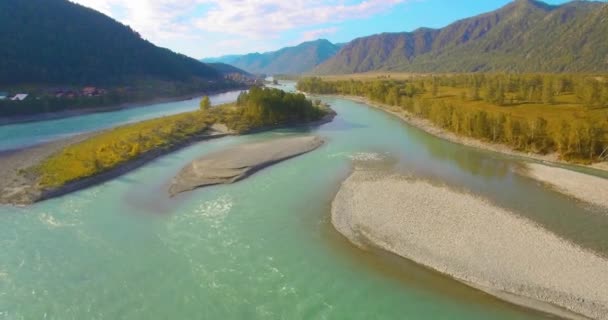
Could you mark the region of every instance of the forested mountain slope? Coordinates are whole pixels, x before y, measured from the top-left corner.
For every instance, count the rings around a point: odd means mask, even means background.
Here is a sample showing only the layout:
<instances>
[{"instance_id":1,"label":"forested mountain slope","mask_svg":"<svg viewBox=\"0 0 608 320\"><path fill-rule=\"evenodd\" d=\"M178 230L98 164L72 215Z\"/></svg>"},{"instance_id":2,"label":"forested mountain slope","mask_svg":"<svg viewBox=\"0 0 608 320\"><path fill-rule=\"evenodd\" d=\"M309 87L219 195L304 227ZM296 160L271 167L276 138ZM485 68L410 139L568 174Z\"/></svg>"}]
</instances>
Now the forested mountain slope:
<instances>
[{"instance_id":1,"label":"forested mountain slope","mask_svg":"<svg viewBox=\"0 0 608 320\"><path fill-rule=\"evenodd\" d=\"M65 0L0 0L0 84L96 84L109 84L124 83L137 78L150 78L162 80L189 80L193 78L216 79L222 77L216 70L196 60L157 46L143 39L132 29L96 11Z\"/></svg>"},{"instance_id":2,"label":"forested mountain slope","mask_svg":"<svg viewBox=\"0 0 608 320\"><path fill-rule=\"evenodd\" d=\"M339 74L364 72L378 70L412 72L476 72L480 71L535 72L589 72L608 71L608 2L575 1L559 6L552 6L536 0L516 0L496 11L458 21L440 29L423 28L410 32L382 34L356 39L342 48L338 54L316 68L314 74Z\"/></svg>"},{"instance_id":3,"label":"forested mountain slope","mask_svg":"<svg viewBox=\"0 0 608 320\"><path fill-rule=\"evenodd\" d=\"M246 76L252 76L251 74L239 68L233 66L229 64L218 62L214 62L212 63L207 63L207 66L208 65L216 70L223 75L236 74L240 74Z\"/></svg>"}]
</instances>

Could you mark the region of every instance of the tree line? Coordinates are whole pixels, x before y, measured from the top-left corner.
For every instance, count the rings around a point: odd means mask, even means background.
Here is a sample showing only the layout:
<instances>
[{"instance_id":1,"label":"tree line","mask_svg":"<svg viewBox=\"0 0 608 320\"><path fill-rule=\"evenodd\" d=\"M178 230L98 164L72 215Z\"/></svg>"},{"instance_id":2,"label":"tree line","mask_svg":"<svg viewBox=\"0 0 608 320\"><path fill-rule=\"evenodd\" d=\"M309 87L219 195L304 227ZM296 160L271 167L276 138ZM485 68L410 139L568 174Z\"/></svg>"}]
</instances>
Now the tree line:
<instances>
[{"instance_id":1,"label":"tree line","mask_svg":"<svg viewBox=\"0 0 608 320\"><path fill-rule=\"evenodd\" d=\"M30 94L26 100L22 101L0 100L0 117L28 116L37 114L84 110L102 107L116 106L125 103L144 101L160 97L167 98L199 93L203 91L211 91L237 89L246 87L241 83L227 80L223 81L211 82L193 79L187 82L176 81L172 82L151 80L134 82L130 87L110 87L105 94L91 97L81 96L72 98L56 97L53 92L45 92L46 89L34 89L33 92L27 89L13 92L25 92Z\"/></svg>"},{"instance_id":2,"label":"tree line","mask_svg":"<svg viewBox=\"0 0 608 320\"><path fill-rule=\"evenodd\" d=\"M270 88L263 88L254 86L247 92L242 92L237 99L236 104L236 111L222 117L238 131L246 131L250 128L257 128L265 126L299 123L317 120L322 118L326 114L327 110L317 102L315 103L309 100L302 94L288 93L278 89Z\"/></svg>"},{"instance_id":3,"label":"tree line","mask_svg":"<svg viewBox=\"0 0 608 320\"><path fill-rule=\"evenodd\" d=\"M542 154L557 152L562 159L587 162L596 161L602 152L608 145L608 117L599 118L588 115L571 119L549 120L542 117L523 114L512 115L507 108L497 111L498 108L480 108L477 102L473 108L473 102L479 101L498 106L542 104L551 109L557 95L568 94L580 105L583 112L608 107L608 84L604 78L578 75L492 75L476 74L472 75L431 76L399 81L384 80L366 81L345 80L339 81L325 81L320 78L306 78L299 81L297 87L300 91L323 94L340 94L366 97L372 101L399 108L417 116L428 119L437 126L458 134L491 142L505 144L517 150ZM451 95L460 92L458 99L440 99L445 90ZM560 121L555 124L548 121Z\"/></svg>"}]
</instances>

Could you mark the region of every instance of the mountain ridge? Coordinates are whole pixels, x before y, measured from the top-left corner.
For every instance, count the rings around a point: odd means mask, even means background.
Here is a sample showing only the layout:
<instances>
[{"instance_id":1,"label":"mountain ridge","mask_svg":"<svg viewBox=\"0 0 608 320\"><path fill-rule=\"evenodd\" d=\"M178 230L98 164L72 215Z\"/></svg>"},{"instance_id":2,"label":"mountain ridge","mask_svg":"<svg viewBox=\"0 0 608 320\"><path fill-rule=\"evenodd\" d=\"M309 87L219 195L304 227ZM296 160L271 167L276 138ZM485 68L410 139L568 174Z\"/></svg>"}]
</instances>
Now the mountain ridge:
<instances>
[{"instance_id":1,"label":"mountain ridge","mask_svg":"<svg viewBox=\"0 0 608 320\"><path fill-rule=\"evenodd\" d=\"M64 0L1 0L0 5L0 68L0 83L5 84L34 83L57 84L68 84L105 83L110 84L127 83L136 78L150 78L173 81L187 81L194 77L202 79L221 79L221 74L214 69L194 59L157 46L146 40L129 27L95 10Z\"/></svg>"},{"instance_id":2,"label":"mountain ridge","mask_svg":"<svg viewBox=\"0 0 608 320\"><path fill-rule=\"evenodd\" d=\"M608 9L608 2L575 1L556 6L533 0L516 0L497 10L456 21L442 28L419 28L411 32L383 33L355 39L343 47L338 54L315 68L312 74L338 74L380 71L421 72L491 72L495 71L516 72L588 72L608 70L608 46L604 35L608 33L608 20L604 18Z\"/></svg>"},{"instance_id":3,"label":"mountain ridge","mask_svg":"<svg viewBox=\"0 0 608 320\"><path fill-rule=\"evenodd\" d=\"M285 47L278 50L261 53L258 52L241 55L228 55L220 57L200 59L203 62L209 63L216 62L220 62L232 65L251 73L266 74L298 74L310 71L319 64L335 55L341 46L332 43L325 39L319 39L317 40L304 42L298 45L289 47Z\"/></svg>"}]
</instances>

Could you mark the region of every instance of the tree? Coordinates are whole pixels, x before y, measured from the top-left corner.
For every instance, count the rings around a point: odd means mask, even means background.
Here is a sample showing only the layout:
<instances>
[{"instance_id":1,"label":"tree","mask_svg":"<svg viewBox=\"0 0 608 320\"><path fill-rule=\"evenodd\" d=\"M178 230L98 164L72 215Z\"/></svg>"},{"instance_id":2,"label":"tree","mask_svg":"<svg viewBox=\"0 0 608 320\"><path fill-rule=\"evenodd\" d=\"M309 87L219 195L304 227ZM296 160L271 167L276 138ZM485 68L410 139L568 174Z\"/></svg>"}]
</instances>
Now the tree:
<instances>
[{"instance_id":1,"label":"tree","mask_svg":"<svg viewBox=\"0 0 608 320\"><path fill-rule=\"evenodd\" d=\"M531 128L530 141L534 147L536 152L541 153L547 153L548 149L550 143L547 137L547 127L548 123L545 119L541 117L537 117L532 124Z\"/></svg>"},{"instance_id":2,"label":"tree","mask_svg":"<svg viewBox=\"0 0 608 320\"><path fill-rule=\"evenodd\" d=\"M577 96L581 101L587 108L592 108L600 106L601 102L601 89L599 81L595 79L587 79L581 82L580 82L577 88Z\"/></svg>"},{"instance_id":3,"label":"tree","mask_svg":"<svg viewBox=\"0 0 608 320\"><path fill-rule=\"evenodd\" d=\"M433 77L432 82L432 97L436 97L438 96L438 92L439 88L438 81L435 77Z\"/></svg>"},{"instance_id":4,"label":"tree","mask_svg":"<svg viewBox=\"0 0 608 320\"><path fill-rule=\"evenodd\" d=\"M560 128L557 133L557 141L556 141L558 149L559 152L562 157L567 157L568 154L570 149L570 144L571 128L570 124L566 121L562 120L560 127Z\"/></svg>"},{"instance_id":5,"label":"tree","mask_svg":"<svg viewBox=\"0 0 608 320\"><path fill-rule=\"evenodd\" d=\"M543 92L542 97L543 103L548 104L554 104L555 102L554 96L555 94L552 80L549 76L544 79L543 86Z\"/></svg>"},{"instance_id":6,"label":"tree","mask_svg":"<svg viewBox=\"0 0 608 320\"><path fill-rule=\"evenodd\" d=\"M199 106L201 110L205 111L210 109L211 108L211 104L210 100L208 96L204 96L201 100Z\"/></svg>"}]
</instances>

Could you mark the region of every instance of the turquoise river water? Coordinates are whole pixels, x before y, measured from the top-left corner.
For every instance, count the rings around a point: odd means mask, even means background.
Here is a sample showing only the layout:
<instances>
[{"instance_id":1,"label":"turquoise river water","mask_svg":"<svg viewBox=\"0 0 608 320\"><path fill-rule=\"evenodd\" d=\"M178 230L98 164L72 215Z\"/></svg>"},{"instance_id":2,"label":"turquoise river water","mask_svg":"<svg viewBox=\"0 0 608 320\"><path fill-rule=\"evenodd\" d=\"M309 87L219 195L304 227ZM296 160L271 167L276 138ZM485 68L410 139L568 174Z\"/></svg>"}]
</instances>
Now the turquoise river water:
<instances>
[{"instance_id":1,"label":"turquoise river water","mask_svg":"<svg viewBox=\"0 0 608 320\"><path fill-rule=\"evenodd\" d=\"M341 181L348 175L353 159L375 157L389 159L394 170L441 182L457 189L475 193L514 211L571 240L604 255L608 254L608 215L576 202L516 173L521 161L443 141L404 124L390 115L348 100L323 97L339 113L334 121L320 127L279 130L200 143L160 158L132 172L104 184L25 208L0 207L0 319L428 319L548 319L552 316L506 303L407 261L387 254L361 251L342 238L330 225L330 203ZM169 181L183 166L196 157L233 145L291 135L310 135L324 136L328 142L316 151L266 169L239 183L208 188L169 198L167 191ZM65 134L62 127L47 132ZM13 143L2 140L3 147ZM17 124L10 130L22 130Z\"/></svg>"},{"instance_id":2,"label":"turquoise river water","mask_svg":"<svg viewBox=\"0 0 608 320\"><path fill-rule=\"evenodd\" d=\"M195 110L201 97L196 97L192 99L155 104L150 106L129 108L108 112L95 113L59 119L4 125L0 126L0 151L25 147L60 138L82 133L104 129L128 123L150 119ZM241 91L237 90L218 94L210 95L211 104L216 105L235 101Z\"/></svg>"}]
</instances>

